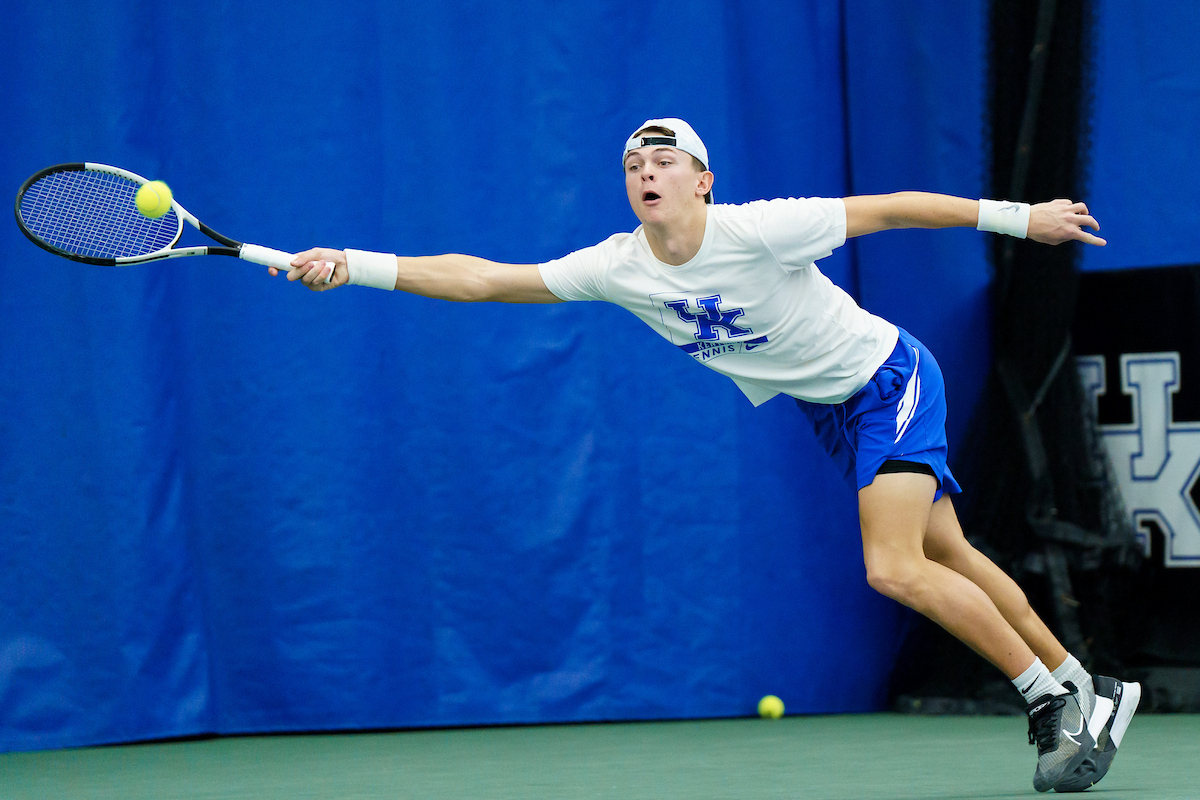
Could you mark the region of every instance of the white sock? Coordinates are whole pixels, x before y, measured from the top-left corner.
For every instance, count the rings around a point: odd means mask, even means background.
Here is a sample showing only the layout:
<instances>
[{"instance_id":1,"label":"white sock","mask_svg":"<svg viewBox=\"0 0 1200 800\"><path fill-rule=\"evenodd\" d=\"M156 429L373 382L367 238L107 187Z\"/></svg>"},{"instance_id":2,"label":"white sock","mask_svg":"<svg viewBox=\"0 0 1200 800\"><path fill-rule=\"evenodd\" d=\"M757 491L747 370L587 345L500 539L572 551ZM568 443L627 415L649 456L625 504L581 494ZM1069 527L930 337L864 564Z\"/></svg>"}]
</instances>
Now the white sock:
<instances>
[{"instance_id":1,"label":"white sock","mask_svg":"<svg viewBox=\"0 0 1200 800\"><path fill-rule=\"evenodd\" d=\"M1092 677L1083 667L1081 663L1072 655L1068 654L1067 659L1050 673L1060 684L1069 681L1079 689L1078 695L1085 719L1090 719L1091 711L1095 704L1094 699L1095 695Z\"/></svg>"},{"instance_id":2,"label":"white sock","mask_svg":"<svg viewBox=\"0 0 1200 800\"><path fill-rule=\"evenodd\" d=\"M1067 690L1054 678L1040 659L1035 657L1034 663L1024 672L1011 682L1021 693L1027 703L1032 703L1037 699L1046 694L1057 695L1068 694Z\"/></svg>"}]
</instances>

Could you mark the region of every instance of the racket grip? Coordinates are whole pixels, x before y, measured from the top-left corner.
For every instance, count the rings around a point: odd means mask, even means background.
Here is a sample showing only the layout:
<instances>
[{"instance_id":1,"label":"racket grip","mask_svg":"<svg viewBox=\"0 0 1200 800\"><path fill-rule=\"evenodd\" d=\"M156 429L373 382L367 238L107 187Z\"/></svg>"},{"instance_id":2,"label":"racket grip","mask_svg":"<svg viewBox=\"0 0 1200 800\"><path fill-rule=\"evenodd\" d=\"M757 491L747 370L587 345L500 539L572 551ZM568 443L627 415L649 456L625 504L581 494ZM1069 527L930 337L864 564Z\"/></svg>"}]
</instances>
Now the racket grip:
<instances>
[{"instance_id":1,"label":"racket grip","mask_svg":"<svg viewBox=\"0 0 1200 800\"><path fill-rule=\"evenodd\" d=\"M239 253L239 257L250 262L287 271L294 269L291 262L295 256L285 252L253 244L242 244ZM328 284L332 280L333 272L323 281Z\"/></svg>"},{"instance_id":2,"label":"racket grip","mask_svg":"<svg viewBox=\"0 0 1200 800\"><path fill-rule=\"evenodd\" d=\"M243 244L240 249L239 256L243 259L258 264L268 266L287 271L293 270L291 262L295 255L278 250L251 244Z\"/></svg>"}]
</instances>

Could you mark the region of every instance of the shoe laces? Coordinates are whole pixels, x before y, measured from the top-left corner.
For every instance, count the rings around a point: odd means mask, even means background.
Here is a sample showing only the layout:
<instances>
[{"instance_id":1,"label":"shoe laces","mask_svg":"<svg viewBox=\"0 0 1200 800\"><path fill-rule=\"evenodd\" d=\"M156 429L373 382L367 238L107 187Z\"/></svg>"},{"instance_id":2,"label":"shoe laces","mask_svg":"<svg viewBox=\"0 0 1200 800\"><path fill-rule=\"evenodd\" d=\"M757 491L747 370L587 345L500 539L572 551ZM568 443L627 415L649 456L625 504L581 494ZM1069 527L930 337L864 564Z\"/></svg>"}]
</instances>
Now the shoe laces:
<instances>
[{"instance_id":1,"label":"shoe laces","mask_svg":"<svg viewBox=\"0 0 1200 800\"><path fill-rule=\"evenodd\" d=\"M1059 712L1066 704L1065 696L1059 696L1047 702L1035 715L1031 715L1029 721L1029 745L1037 744L1039 756L1055 748L1059 726Z\"/></svg>"}]
</instances>

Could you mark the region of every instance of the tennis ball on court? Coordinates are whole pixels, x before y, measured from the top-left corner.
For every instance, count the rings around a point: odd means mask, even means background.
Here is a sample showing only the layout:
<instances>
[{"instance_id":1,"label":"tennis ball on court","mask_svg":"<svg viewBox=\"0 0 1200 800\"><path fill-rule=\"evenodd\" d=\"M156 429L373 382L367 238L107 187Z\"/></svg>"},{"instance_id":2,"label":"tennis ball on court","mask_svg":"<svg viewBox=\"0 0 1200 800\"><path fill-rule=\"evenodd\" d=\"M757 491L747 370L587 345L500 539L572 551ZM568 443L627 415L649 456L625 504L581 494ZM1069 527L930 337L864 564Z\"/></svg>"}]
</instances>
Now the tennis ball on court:
<instances>
[{"instance_id":1,"label":"tennis ball on court","mask_svg":"<svg viewBox=\"0 0 1200 800\"><path fill-rule=\"evenodd\" d=\"M136 191L135 200L138 210L146 217L156 219L162 217L170 210L173 197L172 192L165 182L157 180L143 185Z\"/></svg>"},{"instance_id":2,"label":"tennis ball on court","mask_svg":"<svg viewBox=\"0 0 1200 800\"><path fill-rule=\"evenodd\" d=\"M766 695L758 702L758 712L761 717L772 719L778 719L782 717L785 709L783 701L778 697L774 695Z\"/></svg>"}]
</instances>

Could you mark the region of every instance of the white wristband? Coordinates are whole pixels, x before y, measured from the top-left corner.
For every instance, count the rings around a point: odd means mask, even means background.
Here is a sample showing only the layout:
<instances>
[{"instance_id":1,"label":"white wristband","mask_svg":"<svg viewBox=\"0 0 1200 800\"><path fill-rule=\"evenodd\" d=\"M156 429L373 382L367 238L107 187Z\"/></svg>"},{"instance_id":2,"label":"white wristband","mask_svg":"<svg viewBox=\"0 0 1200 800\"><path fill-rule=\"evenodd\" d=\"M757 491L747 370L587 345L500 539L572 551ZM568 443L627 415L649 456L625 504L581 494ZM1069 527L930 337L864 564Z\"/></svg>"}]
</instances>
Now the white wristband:
<instances>
[{"instance_id":1,"label":"white wristband","mask_svg":"<svg viewBox=\"0 0 1200 800\"><path fill-rule=\"evenodd\" d=\"M397 257L393 254L347 249L345 250L348 276L347 284L359 285L386 290L394 290L397 278Z\"/></svg>"},{"instance_id":2,"label":"white wristband","mask_svg":"<svg viewBox=\"0 0 1200 800\"><path fill-rule=\"evenodd\" d=\"M1030 204L980 199L977 230L1004 234L1024 239L1027 235L1031 208Z\"/></svg>"}]
</instances>

